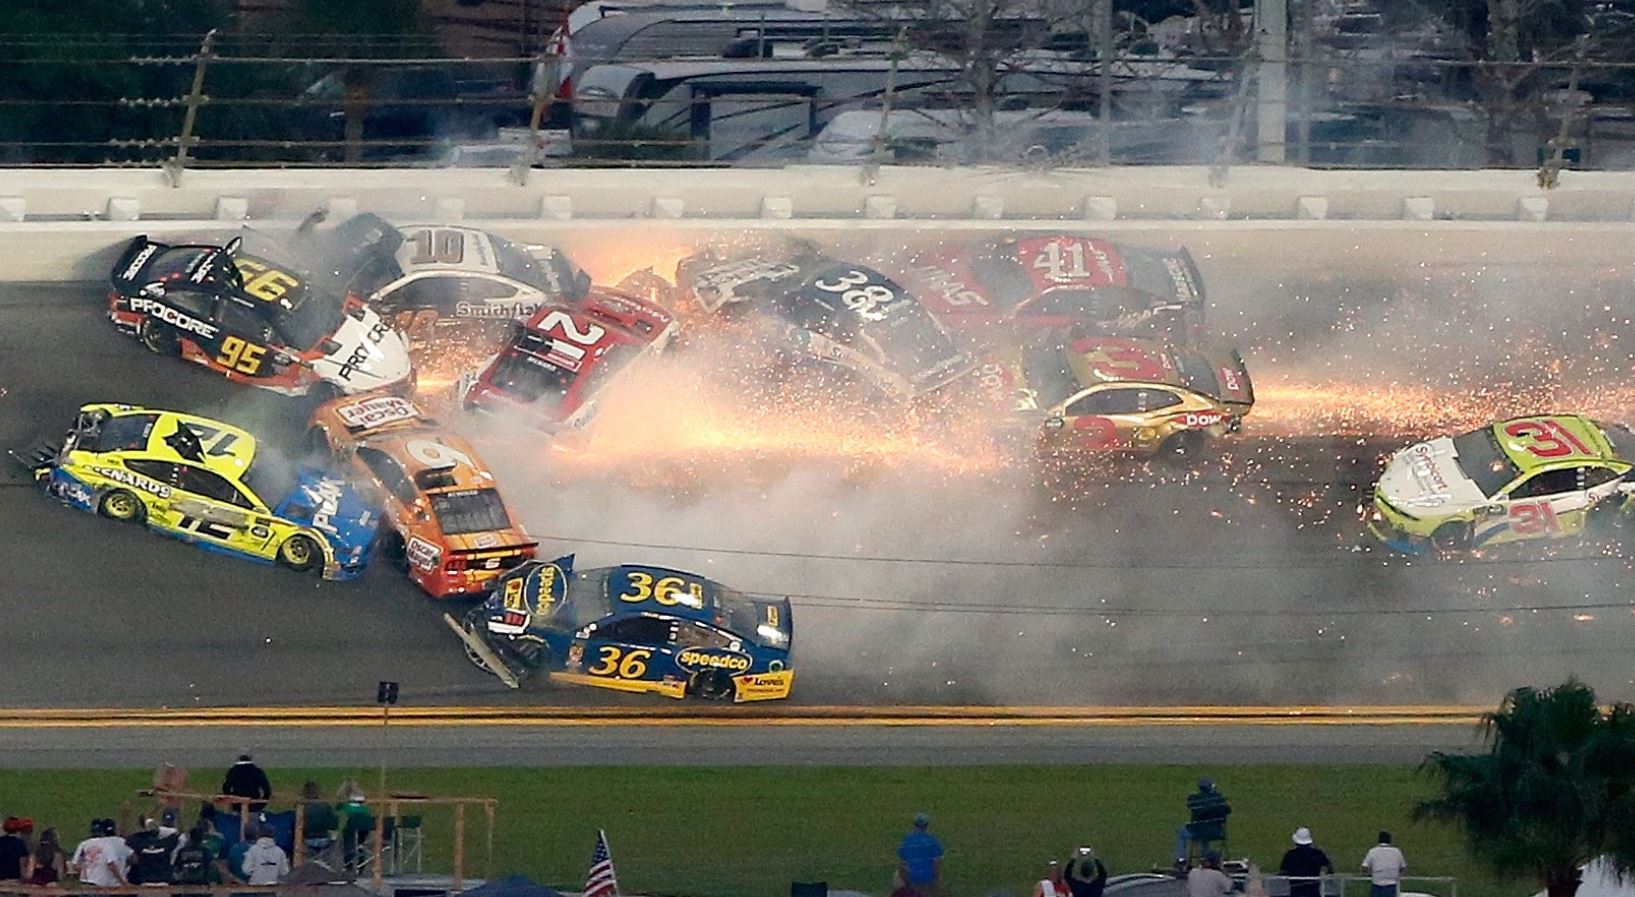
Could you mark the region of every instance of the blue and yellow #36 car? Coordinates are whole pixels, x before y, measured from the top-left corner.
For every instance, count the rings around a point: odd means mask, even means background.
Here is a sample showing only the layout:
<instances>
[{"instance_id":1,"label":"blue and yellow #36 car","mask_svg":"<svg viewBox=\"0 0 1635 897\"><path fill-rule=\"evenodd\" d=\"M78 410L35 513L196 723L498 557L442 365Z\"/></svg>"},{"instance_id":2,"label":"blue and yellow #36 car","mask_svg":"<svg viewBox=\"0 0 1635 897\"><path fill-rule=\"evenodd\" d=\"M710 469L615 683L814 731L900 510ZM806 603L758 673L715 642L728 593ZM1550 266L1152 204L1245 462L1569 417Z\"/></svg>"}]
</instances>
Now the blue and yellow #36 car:
<instances>
[{"instance_id":1,"label":"blue and yellow #36 car","mask_svg":"<svg viewBox=\"0 0 1635 897\"><path fill-rule=\"evenodd\" d=\"M789 599L747 595L691 573L653 566L629 565L574 571L571 555L549 562L534 561L515 568L498 579L488 600L458 619L445 614L445 620L465 644L468 659L512 687L529 674L545 670L553 679L626 691L739 702L788 698L794 674L789 664L792 629Z\"/></svg>"},{"instance_id":2,"label":"blue and yellow #36 car","mask_svg":"<svg viewBox=\"0 0 1635 897\"><path fill-rule=\"evenodd\" d=\"M69 505L117 520L144 523L162 533L216 551L304 571L319 568L326 579L347 580L360 576L368 561L380 516L342 478L316 470L302 470L287 491L270 482L273 464L251 469L258 448L255 438L240 428L197 416L119 404L82 405L71 430L58 448L42 447L24 459L53 496ZM275 506L262 499L262 494L283 494Z\"/></svg>"}]
</instances>

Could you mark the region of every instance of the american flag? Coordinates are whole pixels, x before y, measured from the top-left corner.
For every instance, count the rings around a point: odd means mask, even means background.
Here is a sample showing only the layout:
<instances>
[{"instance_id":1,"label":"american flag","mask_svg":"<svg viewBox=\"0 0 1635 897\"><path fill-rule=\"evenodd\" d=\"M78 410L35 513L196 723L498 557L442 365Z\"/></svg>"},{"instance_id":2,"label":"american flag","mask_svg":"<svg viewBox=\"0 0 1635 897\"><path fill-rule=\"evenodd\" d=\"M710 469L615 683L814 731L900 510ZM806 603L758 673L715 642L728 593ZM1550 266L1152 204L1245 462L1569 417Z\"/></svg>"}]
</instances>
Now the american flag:
<instances>
[{"instance_id":1,"label":"american flag","mask_svg":"<svg viewBox=\"0 0 1635 897\"><path fill-rule=\"evenodd\" d=\"M599 830L588 878L584 890L583 897L617 897L618 887L610 849L604 831Z\"/></svg>"}]
</instances>

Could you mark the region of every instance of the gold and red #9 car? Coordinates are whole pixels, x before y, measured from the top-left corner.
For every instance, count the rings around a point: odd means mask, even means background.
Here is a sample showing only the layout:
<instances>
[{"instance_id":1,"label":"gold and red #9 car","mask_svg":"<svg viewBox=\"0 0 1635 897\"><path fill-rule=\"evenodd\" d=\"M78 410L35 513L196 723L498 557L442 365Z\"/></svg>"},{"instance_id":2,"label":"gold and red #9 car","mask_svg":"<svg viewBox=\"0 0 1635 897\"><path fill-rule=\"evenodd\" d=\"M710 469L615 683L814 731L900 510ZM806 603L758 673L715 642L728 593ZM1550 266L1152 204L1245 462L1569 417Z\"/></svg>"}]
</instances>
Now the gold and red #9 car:
<instances>
[{"instance_id":1,"label":"gold and red #9 car","mask_svg":"<svg viewBox=\"0 0 1635 897\"><path fill-rule=\"evenodd\" d=\"M444 431L409 401L390 394L336 399L317 408L310 422L309 436L312 446L327 453L351 471L360 488L382 505L389 530L385 537L386 556L403 558L410 578L435 598L484 592L501 573L534 557L536 546L497 491L495 479L468 442Z\"/></svg>"},{"instance_id":2,"label":"gold and red #9 car","mask_svg":"<svg viewBox=\"0 0 1635 897\"><path fill-rule=\"evenodd\" d=\"M979 385L1004 415L1001 427L1036 434L1039 455L1046 457L1107 453L1127 453L1148 456L1160 453L1193 454L1204 448L1206 438L1236 432L1255 401L1248 371L1236 350L1177 350L1153 340L1115 337L1083 337L1069 340L1040 342L990 355L974 374Z\"/></svg>"}]
</instances>

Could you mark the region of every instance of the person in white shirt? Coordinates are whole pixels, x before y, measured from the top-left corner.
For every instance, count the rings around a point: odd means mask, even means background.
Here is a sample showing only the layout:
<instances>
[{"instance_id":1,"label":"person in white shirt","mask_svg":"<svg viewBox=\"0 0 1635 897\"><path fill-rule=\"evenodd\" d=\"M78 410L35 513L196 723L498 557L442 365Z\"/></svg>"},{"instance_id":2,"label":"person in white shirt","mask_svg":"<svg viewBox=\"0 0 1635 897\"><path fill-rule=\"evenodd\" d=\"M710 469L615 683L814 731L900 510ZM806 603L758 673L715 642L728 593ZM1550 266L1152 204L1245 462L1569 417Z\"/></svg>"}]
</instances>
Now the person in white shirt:
<instances>
[{"instance_id":1,"label":"person in white shirt","mask_svg":"<svg viewBox=\"0 0 1635 897\"><path fill-rule=\"evenodd\" d=\"M1068 890L1062 879L1058 861L1053 860L1048 863L1045 877L1037 882L1033 893L1034 897L1068 897Z\"/></svg>"},{"instance_id":2,"label":"person in white shirt","mask_svg":"<svg viewBox=\"0 0 1635 897\"><path fill-rule=\"evenodd\" d=\"M77 874L81 883L97 887L115 887L128 885L126 874L133 852L124 839L117 836L114 820L103 818L92 821L92 835L77 846L69 863L69 871Z\"/></svg>"},{"instance_id":3,"label":"person in white shirt","mask_svg":"<svg viewBox=\"0 0 1635 897\"><path fill-rule=\"evenodd\" d=\"M270 833L265 833L260 836L245 854L243 865L248 877L248 883L252 885L270 885L280 883L290 871L290 864L286 852L278 846Z\"/></svg>"},{"instance_id":4,"label":"person in white shirt","mask_svg":"<svg viewBox=\"0 0 1635 897\"><path fill-rule=\"evenodd\" d=\"M1361 864L1363 871L1369 874L1371 883L1370 897L1397 897L1403 871L1407 868L1403 853L1392 844L1392 837L1390 833L1382 830L1378 834L1378 844L1369 850Z\"/></svg>"},{"instance_id":5,"label":"person in white shirt","mask_svg":"<svg viewBox=\"0 0 1635 897\"><path fill-rule=\"evenodd\" d=\"M1211 851L1205 853L1200 866L1190 870L1187 875L1186 890L1188 897L1227 897L1234 892L1234 883L1220 868L1220 858L1218 853Z\"/></svg>"}]
</instances>

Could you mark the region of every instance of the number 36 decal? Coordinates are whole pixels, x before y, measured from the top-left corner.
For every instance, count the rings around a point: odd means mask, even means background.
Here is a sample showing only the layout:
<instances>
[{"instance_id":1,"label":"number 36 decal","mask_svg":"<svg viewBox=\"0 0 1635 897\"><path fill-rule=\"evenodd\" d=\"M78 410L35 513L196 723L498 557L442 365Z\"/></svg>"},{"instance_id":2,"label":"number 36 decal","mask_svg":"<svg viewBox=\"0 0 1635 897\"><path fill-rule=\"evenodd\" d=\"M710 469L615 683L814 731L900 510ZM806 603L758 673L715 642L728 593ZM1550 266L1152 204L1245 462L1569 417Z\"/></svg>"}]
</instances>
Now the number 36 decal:
<instances>
[{"instance_id":1,"label":"number 36 decal","mask_svg":"<svg viewBox=\"0 0 1635 897\"><path fill-rule=\"evenodd\" d=\"M590 675L615 677L625 679L639 679L647 672L648 663L653 651L646 649L632 649L627 652L619 647L610 645L603 645L598 648L599 656L597 664L585 671Z\"/></svg>"}]
</instances>

